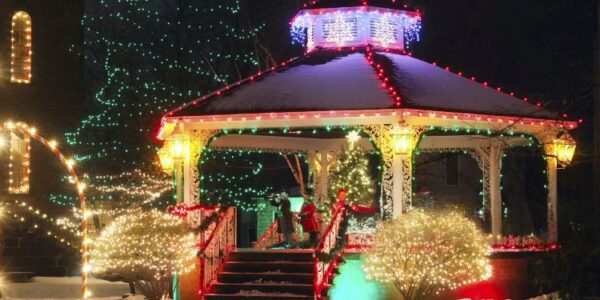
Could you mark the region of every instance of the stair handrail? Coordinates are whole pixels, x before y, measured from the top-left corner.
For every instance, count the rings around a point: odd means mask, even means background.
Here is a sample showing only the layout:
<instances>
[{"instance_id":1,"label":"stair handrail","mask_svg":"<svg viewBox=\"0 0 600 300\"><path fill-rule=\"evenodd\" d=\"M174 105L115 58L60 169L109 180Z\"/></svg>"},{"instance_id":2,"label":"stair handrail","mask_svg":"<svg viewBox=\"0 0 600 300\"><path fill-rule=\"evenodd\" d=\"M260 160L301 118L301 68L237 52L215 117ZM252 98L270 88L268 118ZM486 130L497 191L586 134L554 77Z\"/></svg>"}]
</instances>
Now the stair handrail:
<instances>
[{"instance_id":1,"label":"stair handrail","mask_svg":"<svg viewBox=\"0 0 600 300\"><path fill-rule=\"evenodd\" d=\"M277 218L269 227L264 233L257 241L254 246L255 249L266 249L276 244L283 242L283 235L279 233L279 223ZM300 227L297 221L299 214L297 213L293 213L293 225L295 230L294 233L294 238L299 241L300 233Z\"/></svg>"},{"instance_id":2,"label":"stair handrail","mask_svg":"<svg viewBox=\"0 0 600 300\"><path fill-rule=\"evenodd\" d=\"M332 261L326 262L320 259L317 253L328 254L336 247L337 238L339 233L340 227L344 214L345 208L344 206L340 206L335 210L331 220L318 246L315 250L313 269L314 269L314 283L315 299L321 299L322 295L322 291L339 260L340 254L337 255Z\"/></svg>"},{"instance_id":3,"label":"stair handrail","mask_svg":"<svg viewBox=\"0 0 600 300\"><path fill-rule=\"evenodd\" d=\"M227 254L236 248L237 211L235 207L229 207L219 222L212 231L206 243L200 247L199 255L200 261L200 287L198 294L201 296L211 289L223 264L225 258Z\"/></svg>"},{"instance_id":4,"label":"stair handrail","mask_svg":"<svg viewBox=\"0 0 600 300\"><path fill-rule=\"evenodd\" d=\"M282 241L282 237L281 236L278 232L279 224L278 220L275 220L264 233L257 241L254 246L254 248L261 249L267 248Z\"/></svg>"}]
</instances>

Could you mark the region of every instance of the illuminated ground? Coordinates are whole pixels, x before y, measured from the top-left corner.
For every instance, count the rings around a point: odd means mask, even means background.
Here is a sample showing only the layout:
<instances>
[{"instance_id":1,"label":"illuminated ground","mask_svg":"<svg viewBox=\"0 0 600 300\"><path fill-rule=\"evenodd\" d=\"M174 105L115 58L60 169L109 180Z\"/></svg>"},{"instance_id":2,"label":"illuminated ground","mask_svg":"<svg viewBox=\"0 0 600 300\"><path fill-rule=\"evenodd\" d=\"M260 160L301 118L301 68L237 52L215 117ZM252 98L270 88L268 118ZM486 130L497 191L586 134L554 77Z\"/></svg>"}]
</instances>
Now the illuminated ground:
<instances>
[{"instance_id":1,"label":"illuminated ground","mask_svg":"<svg viewBox=\"0 0 600 300\"><path fill-rule=\"evenodd\" d=\"M344 256L346 263L340 266L340 274L334 278L334 285L331 289L329 295L331 300L363 299L376 300L382 300L386 299L387 293L387 288L379 283L368 281L362 268L363 263L359 255L352 255L350 256Z\"/></svg>"}]
</instances>

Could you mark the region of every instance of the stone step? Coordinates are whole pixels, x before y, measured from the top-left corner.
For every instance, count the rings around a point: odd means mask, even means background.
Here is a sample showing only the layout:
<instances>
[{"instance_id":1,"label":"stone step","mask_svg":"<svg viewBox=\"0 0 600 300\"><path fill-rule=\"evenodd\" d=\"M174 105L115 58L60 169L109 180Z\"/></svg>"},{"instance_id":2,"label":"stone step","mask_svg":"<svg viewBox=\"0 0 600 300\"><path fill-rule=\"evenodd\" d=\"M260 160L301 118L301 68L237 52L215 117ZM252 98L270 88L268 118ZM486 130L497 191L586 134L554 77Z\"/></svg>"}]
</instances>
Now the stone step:
<instances>
[{"instance_id":1,"label":"stone step","mask_svg":"<svg viewBox=\"0 0 600 300\"><path fill-rule=\"evenodd\" d=\"M314 276L313 272L309 273L263 273L241 272L221 272L218 276L218 281L224 283L237 283L250 282L262 279L266 281L288 282L308 284L313 284Z\"/></svg>"},{"instance_id":2,"label":"stone step","mask_svg":"<svg viewBox=\"0 0 600 300\"><path fill-rule=\"evenodd\" d=\"M305 284L283 283L272 283L264 281L262 282L252 282L235 284L229 283L216 283L213 287L214 292L217 294L235 294L241 291L246 290L259 291L265 293L286 293L311 296L314 292L314 288L313 284Z\"/></svg>"},{"instance_id":3,"label":"stone step","mask_svg":"<svg viewBox=\"0 0 600 300\"><path fill-rule=\"evenodd\" d=\"M235 261L285 261L308 262L313 262L313 257L314 251L308 250L254 250L242 249L234 251L229 254L229 259Z\"/></svg>"},{"instance_id":4,"label":"stone step","mask_svg":"<svg viewBox=\"0 0 600 300\"><path fill-rule=\"evenodd\" d=\"M206 294L204 297L205 300L220 300L245 299L252 300L250 299L263 300L314 300L314 296L298 295L282 295L274 294L270 295L266 294L258 294L254 295L250 294L242 294L244 295L238 294Z\"/></svg>"},{"instance_id":5,"label":"stone step","mask_svg":"<svg viewBox=\"0 0 600 300\"><path fill-rule=\"evenodd\" d=\"M228 272L248 272L257 273L261 272L280 273L307 273L314 272L313 263L311 262L301 262L279 261L260 261L256 262L248 261L226 261L223 268L223 271Z\"/></svg>"}]
</instances>

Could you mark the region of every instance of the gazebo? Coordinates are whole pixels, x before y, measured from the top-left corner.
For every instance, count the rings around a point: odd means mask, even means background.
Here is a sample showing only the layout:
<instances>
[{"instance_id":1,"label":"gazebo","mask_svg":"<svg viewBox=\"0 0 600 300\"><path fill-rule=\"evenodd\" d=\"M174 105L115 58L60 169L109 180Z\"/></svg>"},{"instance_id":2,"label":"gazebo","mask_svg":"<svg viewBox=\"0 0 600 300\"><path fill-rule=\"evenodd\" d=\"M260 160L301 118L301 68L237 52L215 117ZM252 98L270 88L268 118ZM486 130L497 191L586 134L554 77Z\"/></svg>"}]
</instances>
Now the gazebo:
<instances>
[{"instance_id":1,"label":"gazebo","mask_svg":"<svg viewBox=\"0 0 600 300\"><path fill-rule=\"evenodd\" d=\"M547 203L548 243L557 241L557 169L570 163L576 146L568 131L577 127L577 122L567 120L537 104L464 76L411 56L407 49L410 43L417 41L421 20L418 12L362 5L353 7L310 7L299 12L291 22L292 40L307 47L304 54L176 108L163 117L158 139L166 141L159 153L165 171L175 170L178 203L190 206L201 204L199 160L205 148L259 149L263 151L296 151L306 153L312 166L315 185L315 200L327 196L328 168L345 142L345 138L322 134L334 128L357 130L369 139L362 139L363 147L379 154L382 162L379 208L383 218L399 218L411 207L413 196L413 156L416 151L425 152L458 150L473 156L482 172L483 206L490 211L492 235L502 236L501 159L506 148L536 144L542 145L547 165L548 188ZM453 134L424 134L441 131Z\"/></svg>"}]
</instances>

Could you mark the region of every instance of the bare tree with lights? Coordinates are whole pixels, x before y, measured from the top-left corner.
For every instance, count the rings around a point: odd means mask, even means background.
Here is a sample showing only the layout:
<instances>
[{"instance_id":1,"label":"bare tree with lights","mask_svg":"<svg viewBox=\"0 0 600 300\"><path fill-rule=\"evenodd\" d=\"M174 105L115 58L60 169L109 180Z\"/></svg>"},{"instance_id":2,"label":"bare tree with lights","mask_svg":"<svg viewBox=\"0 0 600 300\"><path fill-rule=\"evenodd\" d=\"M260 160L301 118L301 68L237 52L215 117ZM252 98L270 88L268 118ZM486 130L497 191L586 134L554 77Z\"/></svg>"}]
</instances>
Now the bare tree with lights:
<instances>
[{"instance_id":1,"label":"bare tree with lights","mask_svg":"<svg viewBox=\"0 0 600 300\"><path fill-rule=\"evenodd\" d=\"M448 211L426 212L422 210L414 210L399 218L382 223L379 227L375 237L374 246L366 252L364 268L367 274L367 278L381 282L393 283L405 300L422 300L442 291L487 279L491 276L491 266L488 259L489 247L485 236L472 221L455 211Z\"/></svg>"},{"instance_id":2,"label":"bare tree with lights","mask_svg":"<svg viewBox=\"0 0 600 300\"><path fill-rule=\"evenodd\" d=\"M149 300L158 300L169 294L172 275L187 273L193 269L193 260L196 256L195 239L193 234L187 230L183 221L177 217L154 210L147 212L141 212L118 217L103 230L93 244L90 263L94 276L109 280L122 280L131 284Z\"/></svg>"}]
</instances>

